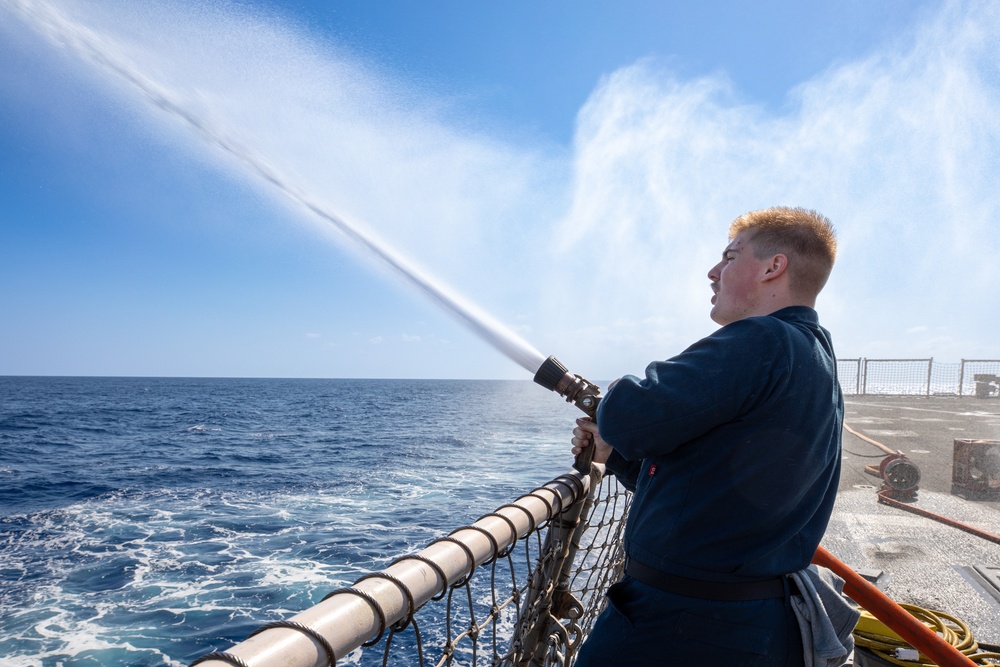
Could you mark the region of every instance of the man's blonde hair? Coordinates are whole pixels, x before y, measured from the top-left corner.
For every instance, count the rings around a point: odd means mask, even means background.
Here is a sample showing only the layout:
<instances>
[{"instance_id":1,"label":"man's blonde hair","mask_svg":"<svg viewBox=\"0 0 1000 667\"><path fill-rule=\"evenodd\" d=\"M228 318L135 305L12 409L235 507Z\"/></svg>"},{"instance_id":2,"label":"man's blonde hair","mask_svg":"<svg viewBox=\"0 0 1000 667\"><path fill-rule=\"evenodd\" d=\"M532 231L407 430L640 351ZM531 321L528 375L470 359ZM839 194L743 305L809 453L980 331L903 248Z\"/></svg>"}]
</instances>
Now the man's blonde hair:
<instances>
[{"instance_id":1,"label":"man's blonde hair","mask_svg":"<svg viewBox=\"0 0 1000 667\"><path fill-rule=\"evenodd\" d=\"M834 227L828 219L815 211L802 208L776 207L750 212L735 219L729 227L729 240L742 233L746 233L746 239L753 249L754 256L761 259L780 253L788 257L793 292L813 298L820 292L826 283L836 258L837 242Z\"/></svg>"}]
</instances>

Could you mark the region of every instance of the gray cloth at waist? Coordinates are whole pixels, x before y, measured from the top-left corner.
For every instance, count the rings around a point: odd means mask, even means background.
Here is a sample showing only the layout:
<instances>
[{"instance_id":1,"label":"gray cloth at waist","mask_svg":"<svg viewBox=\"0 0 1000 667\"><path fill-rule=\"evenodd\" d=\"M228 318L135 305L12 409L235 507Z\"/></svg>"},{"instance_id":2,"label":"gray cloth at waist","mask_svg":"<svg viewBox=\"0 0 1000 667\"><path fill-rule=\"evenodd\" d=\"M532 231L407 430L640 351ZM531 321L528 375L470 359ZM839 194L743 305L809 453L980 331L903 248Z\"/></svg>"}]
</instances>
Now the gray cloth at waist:
<instances>
[{"instance_id":1,"label":"gray cloth at waist","mask_svg":"<svg viewBox=\"0 0 1000 667\"><path fill-rule=\"evenodd\" d=\"M791 597L791 604L799 624L802 639L806 667L840 667L846 664L854 648L853 631L860 616L859 610L849 603L842 593L844 581L828 569L813 564L805 569L788 575L796 584L800 594Z\"/></svg>"}]
</instances>

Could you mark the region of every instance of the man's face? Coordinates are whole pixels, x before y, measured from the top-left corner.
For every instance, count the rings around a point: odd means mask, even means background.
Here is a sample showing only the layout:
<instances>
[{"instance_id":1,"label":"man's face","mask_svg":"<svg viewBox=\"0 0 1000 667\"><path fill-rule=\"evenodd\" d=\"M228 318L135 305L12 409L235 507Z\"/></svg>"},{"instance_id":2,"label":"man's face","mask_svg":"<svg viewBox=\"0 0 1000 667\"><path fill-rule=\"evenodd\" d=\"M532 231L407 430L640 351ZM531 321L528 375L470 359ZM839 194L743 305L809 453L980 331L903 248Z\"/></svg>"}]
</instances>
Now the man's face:
<instances>
[{"instance_id":1,"label":"man's face","mask_svg":"<svg viewBox=\"0 0 1000 667\"><path fill-rule=\"evenodd\" d=\"M741 233L734 238L725 249L722 260L707 273L714 293L711 302L713 306L710 316L717 324L724 325L753 315L759 303L760 279L766 269L767 260L761 260L754 257L752 245L746 240L746 233Z\"/></svg>"}]
</instances>

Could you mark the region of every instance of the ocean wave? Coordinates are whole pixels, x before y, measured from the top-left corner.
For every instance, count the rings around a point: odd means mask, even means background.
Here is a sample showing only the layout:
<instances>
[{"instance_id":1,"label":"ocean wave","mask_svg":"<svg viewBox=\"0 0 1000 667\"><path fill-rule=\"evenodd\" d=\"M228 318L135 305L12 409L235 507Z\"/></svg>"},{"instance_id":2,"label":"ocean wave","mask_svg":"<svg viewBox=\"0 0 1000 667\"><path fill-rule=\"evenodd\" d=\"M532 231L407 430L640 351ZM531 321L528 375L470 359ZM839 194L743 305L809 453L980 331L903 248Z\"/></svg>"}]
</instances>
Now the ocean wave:
<instances>
[{"instance_id":1,"label":"ocean wave","mask_svg":"<svg viewBox=\"0 0 1000 667\"><path fill-rule=\"evenodd\" d=\"M12 415L33 412L28 406L48 406L33 422L43 426L35 430L0 434L5 447L0 498L0 653L10 665L183 665L209 650L239 642L261 624L287 617L320 601L327 593L420 548L569 467L565 435L571 423L545 393L525 382L521 413L512 417L508 407L520 397L518 385L479 383L471 393L460 383L432 383L435 392L414 391L406 382L234 381L78 379L24 382L9 394L17 399L3 407ZM360 663L360 651L337 663Z\"/></svg>"}]
</instances>

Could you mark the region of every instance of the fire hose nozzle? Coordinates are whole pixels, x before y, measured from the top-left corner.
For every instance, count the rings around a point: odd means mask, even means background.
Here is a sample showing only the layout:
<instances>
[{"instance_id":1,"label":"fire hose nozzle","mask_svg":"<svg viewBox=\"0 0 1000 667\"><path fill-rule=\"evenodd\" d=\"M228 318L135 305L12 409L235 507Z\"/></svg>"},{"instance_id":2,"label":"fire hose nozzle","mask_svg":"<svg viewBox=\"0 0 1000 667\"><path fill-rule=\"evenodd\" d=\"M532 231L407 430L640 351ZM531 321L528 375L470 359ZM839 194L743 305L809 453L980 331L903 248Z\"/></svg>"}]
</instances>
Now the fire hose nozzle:
<instances>
[{"instance_id":1,"label":"fire hose nozzle","mask_svg":"<svg viewBox=\"0 0 1000 667\"><path fill-rule=\"evenodd\" d=\"M549 356L538 369L534 377L534 382L564 397L566 401L575 405L592 419L596 419L596 412L601 399L600 388L579 375L572 374L553 356ZM589 474L593 453L593 447L589 447L578 455L573 467L584 474Z\"/></svg>"}]
</instances>

